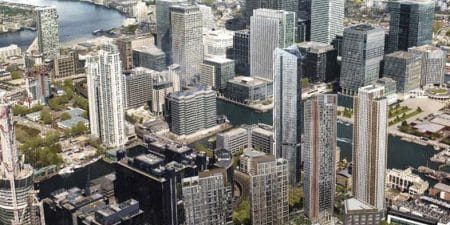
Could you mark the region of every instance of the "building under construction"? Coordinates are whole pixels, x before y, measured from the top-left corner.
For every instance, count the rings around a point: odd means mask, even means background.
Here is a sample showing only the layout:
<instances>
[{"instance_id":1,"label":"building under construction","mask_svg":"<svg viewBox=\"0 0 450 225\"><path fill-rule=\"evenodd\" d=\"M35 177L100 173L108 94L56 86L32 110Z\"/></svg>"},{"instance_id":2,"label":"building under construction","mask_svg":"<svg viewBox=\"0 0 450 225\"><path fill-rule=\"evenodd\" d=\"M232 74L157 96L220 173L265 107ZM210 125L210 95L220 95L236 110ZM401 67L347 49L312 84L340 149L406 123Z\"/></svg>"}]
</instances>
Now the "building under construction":
<instances>
[{"instance_id":1,"label":"building under construction","mask_svg":"<svg viewBox=\"0 0 450 225\"><path fill-rule=\"evenodd\" d=\"M20 157L17 149L14 125L12 119L11 106L2 99L0 101L0 142L1 146L0 165L0 224L5 225L44 225L43 216L41 204L37 200L33 186L33 169L31 165L24 163L24 157Z\"/></svg>"}]
</instances>

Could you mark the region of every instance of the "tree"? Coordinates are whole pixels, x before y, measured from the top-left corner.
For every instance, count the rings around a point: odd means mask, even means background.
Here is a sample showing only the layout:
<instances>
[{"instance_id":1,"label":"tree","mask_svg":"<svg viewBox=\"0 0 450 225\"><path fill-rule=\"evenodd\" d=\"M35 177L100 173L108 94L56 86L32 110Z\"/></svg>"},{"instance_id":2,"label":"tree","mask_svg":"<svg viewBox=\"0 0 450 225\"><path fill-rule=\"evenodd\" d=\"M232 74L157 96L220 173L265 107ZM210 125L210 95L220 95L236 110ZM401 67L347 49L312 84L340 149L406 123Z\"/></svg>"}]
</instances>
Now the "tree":
<instances>
[{"instance_id":1,"label":"tree","mask_svg":"<svg viewBox=\"0 0 450 225\"><path fill-rule=\"evenodd\" d=\"M18 79L22 78L22 74L21 72L16 70L16 71L11 72L11 79L15 80Z\"/></svg>"},{"instance_id":2,"label":"tree","mask_svg":"<svg viewBox=\"0 0 450 225\"><path fill-rule=\"evenodd\" d=\"M250 211L250 203L248 199L243 199L242 201L233 213L233 221L234 225L249 225L251 224Z\"/></svg>"},{"instance_id":3,"label":"tree","mask_svg":"<svg viewBox=\"0 0 450 225\"><path fill-rule=\"evenodd\" d=\"M62 113L60 119L63 121L71 119L71 115L67 112L63 112L65 113Z\"/></svg>"},{"instance_id":4,"label":"tree","mask_svg":"<svg viewBox=\"0 0 450 225\"><path fill-rule=\"evenodd\" d=\"M420 108L422 107L417 107L417 110L415 111L419 112L423 112L424 111Z\"/></svg>"},{"instance_id":5,"label":"tree","mask_svg":"<svg viewBox=\"0 0 450 225\"><path fill-rule=\"evenodd\" d=\"M66 136L74 137L77 136L87 133L88 129L84 123L82 122L78 122L76 125L71 128L66 130L65 133Z\"/></svg>"},{"instance_id":6,"label":"tree","mask_svg":"<svg viewBox=\"0 0 450 225\"><path fill-rule=\"evenodd\" d=\"M51 111L46 110L42 110L40 115L41 119L41 121L45 124L51 124L53 122L53 118L50 112Z\"/></svg>"}]
</instances>

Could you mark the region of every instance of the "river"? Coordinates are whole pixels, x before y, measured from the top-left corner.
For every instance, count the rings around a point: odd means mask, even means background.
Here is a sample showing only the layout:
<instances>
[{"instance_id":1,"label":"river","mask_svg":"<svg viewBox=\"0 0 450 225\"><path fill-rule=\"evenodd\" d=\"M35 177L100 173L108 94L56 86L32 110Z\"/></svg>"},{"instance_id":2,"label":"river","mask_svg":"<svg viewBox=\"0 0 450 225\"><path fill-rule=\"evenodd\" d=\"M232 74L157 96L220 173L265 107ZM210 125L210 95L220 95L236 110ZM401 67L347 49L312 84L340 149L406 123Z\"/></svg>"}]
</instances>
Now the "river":
<instances>
[{"instance_id":1,"label":"river","mask_svg":"<svg viewBox=\"0 0 450 225\"><path fill-rule=\"evenodd\" d=\"M121 15L118 11L101 6L99 6L84 2L65 0L5 0L8 2L21 3L42 6L56 6L58 13L60 43L72 43L86 40L93 37L92 31L99 29L108 29L121 26L121 25L126 16ZM16 44L22 48L27 48L32 43L37 33L28 30L18 31L19 32L0 34L0 48L12 44Z\"/></svg>"}]
</instances>

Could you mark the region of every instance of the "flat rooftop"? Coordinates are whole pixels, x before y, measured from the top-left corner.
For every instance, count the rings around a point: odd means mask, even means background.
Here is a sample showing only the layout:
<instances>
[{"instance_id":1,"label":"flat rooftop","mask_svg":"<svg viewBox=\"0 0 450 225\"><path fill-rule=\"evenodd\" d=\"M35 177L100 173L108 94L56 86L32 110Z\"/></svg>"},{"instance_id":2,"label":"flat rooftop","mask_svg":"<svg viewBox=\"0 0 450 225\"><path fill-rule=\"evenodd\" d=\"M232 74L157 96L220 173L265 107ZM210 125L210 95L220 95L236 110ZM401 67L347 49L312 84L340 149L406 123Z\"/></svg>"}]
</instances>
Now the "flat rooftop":
<instances>
[{"instance_id":1,"label":"flat rooftop","mask_svg":"<svg viewBox=\"0 0 450 225\"><path fill-rule=\"evenodd\" d=\"M361 201L356 199L357 198L351 198L344 201L345 207L345 211L351 211L368 210L375 210L377 209Z\"/></svg>"},{"instance_id":2,"label":"flat rooftop","mask_svg":"<svg viewBox=\"0 0 450 225\"><path fill-rule=\"evenodd\" d=\"M265 84L273 82L272 81L257 77L239 76L237 76L232 79L228 81L228 82L245 86L255 86Z\"/></svg>"}]
</instances>

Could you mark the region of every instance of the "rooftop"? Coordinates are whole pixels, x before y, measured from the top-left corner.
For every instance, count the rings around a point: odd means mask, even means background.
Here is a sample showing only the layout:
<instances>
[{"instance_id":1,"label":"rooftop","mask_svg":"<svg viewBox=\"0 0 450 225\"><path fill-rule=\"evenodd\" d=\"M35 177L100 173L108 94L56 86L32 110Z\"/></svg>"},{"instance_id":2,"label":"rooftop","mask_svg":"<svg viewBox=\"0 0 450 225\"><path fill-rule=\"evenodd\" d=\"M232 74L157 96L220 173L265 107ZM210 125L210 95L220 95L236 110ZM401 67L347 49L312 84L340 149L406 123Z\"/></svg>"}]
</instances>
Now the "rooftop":
<instances>
[{"instance_id":1,"label":"rooftop","mask_svg":"<svg viewBox=\"0 0 450 225\"><path fill-rule=\"evenodd\" d=\"M410 52L404 51L397 51L386 55L386 57L392 57L404 59L412 59L417 57L417 55Z\"/></svg>"},{"instance_id":2,"label":"rooftop","mask_svg":"<svg viewBox=\"0 0 450 225\"><path fill-rule=\"evenodd\" d=\"M443 183L437 183L434 187L434 188L439 189L443 191L448 192L450 193L450 185L447 185Z\"/></svg>"},{"instance_id":3,"label":"rooftop","mask_svg":"<svg viewBox=\"0 0 450 225\"><path fill-rule=\"evenodd\" d=\"M246 86L255 86L265 84L273 82L263 78L255 77L241 76L237 76L227 82L238 84Z\"/></svg>"},{"instance_id":4,"label":"rooftop","mask_svg":"<svg viewBox=\"0 0 450 225\"><path fill-rule=\"evenodd\" d=\"M377 209L363 202L358 200L355 198L351 198L344 201L345 207L345 211L351 211L368 210L375 210Z\"/></svg>"}]
</instances>

